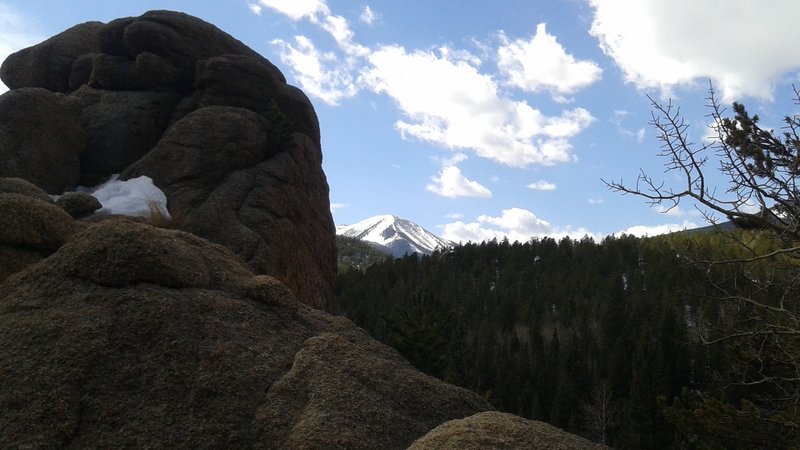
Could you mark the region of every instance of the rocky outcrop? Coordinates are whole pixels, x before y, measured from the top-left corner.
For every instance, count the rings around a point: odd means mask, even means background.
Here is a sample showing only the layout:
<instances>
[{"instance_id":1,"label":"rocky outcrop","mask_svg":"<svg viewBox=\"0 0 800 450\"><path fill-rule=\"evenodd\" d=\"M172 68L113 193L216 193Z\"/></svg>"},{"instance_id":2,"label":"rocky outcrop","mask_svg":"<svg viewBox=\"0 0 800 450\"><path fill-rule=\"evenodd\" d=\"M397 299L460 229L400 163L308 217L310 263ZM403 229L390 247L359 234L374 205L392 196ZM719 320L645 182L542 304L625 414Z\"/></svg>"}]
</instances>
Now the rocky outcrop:
<instances>
[{"instance_id":1,"label":"rocky outcrop","mask_svg":"<svg viewBox=\"0 0 800 450\"><path fill-rule=\"evenodd\" d=\"M604 445L595 443L566 432L549 424L525 419L511 414L490 411L476 414L466 418L449 421L437 427L413 443L408 450L498 450L515 449L538 450L574 450L609 449Z\"/></svg>"},{"instance_id":2,"label":"rocky outcrop","mask_svg":"<svg viewBox=\"0 0 800 450\"><path fill-rule=\"evenodd\" d=\"M0 97L0 176L25 178L53 194L72 190L78 185L94 185L120 172L122 180L147 175L166 193L171 215L185 218L181 225L188 231L233 249L256 273L272 275L286 284L304 304L331 310L336 262L333 222L329 210L328 187L323 171L318 120L309 99L299 90L287 84L285 78L275 66L242 43L212 25L188 15L166 11L151 11L139 17L117 19L107 24L94 22L78 25L42 43L9 56L0 69L0 77L12 90Z\"/></svg>"},{"instance_id":3,"label":"rocky outcrop","mask_svg":"<svg viewBox=\"0 0 800 450\"><path fill-rule=\"evenodd\" d=\"M79 232L47 259L9 277L0 287L0 425L0 448L126 448L298 448L401 449L443 421L463 417L490 408L477 395L427 376L415 370L393 350L373 340L346 319L334 317L299 303L284 285L271 276L256 275L228 249L184 232L160 229L127 220L110 219Z\"/></svg>"},{"instance_id":4,"label":"rocky outcrop","mask_svg":"<svg viewBox=\"0 0 800 450\"><path fill-rule=\"evenodd\" d=\"M57 250L75 233L82 227L73 221L71 216L61 208L55 205L46 193L31 183L17 178L0 178L0 241L0 283L12 274L40 261Z\"/></svg>"}]
</instances>

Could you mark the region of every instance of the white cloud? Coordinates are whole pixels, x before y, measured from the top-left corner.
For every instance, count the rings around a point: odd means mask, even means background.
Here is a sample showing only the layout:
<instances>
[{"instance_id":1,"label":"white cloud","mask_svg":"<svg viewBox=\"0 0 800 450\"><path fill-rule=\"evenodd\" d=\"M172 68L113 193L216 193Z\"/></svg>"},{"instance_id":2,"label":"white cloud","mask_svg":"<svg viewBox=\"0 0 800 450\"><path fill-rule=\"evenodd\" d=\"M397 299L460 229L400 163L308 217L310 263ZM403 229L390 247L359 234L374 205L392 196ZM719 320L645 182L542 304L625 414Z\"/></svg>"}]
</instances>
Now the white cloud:
<instances>
[{"instance_id":1,"label":"white cloud","mask_svg":"<svg viewBox=\"0 0 800 450\"><path fill-rule=\"evenodd\" d=\"M403 137L411 137L456 150L472 150L479 156L514 167L523 167L533 164L548 165L575 160L570 139L590 125L594 119L586 109L576 108L562 111L560 115L546 115L526 102L501 97L494 76L479 72L482 60L469 52L442 46L435 51L407 50L393 44L373 50L357 43L346 19L332 14L324 0L259 0L259 5L286 15L293 20L305 19L327 32L337 43L336 51L322 52L306 36L297 36L293 43L278 39L272 43L279 47L281 61L290 66L300 87L310 95L332 105L346 98L355 96L363 87L390 97L397 103L405 118L396 122L395 127ZM508 44L509 58L526 56L514 53L513 48L525 49L523 40ZM562 64L581 65L561 50ZM578 85L573 83L568 87L551 86L548 88L570 93ZM547 40L549 35L542 29L541 39Z\"/></svg>"},{"instance_id":2,"label":"white cloud","mask_svg":"<svg viewBox=\"0 0 800 450\"><path fill-rule=\"evenodd\" d=\"M291 67L297 81L302 89L309 95L314 96L331 105L335 105L344 98L352 97L357 94L358 88L351 74L350 62L342 61L332 52L319 52L312 41L304 36L296 36L294 44L278 39L271 42L280 48L280 59Z\"/></svg>"},{"instance_id":3,"label":"white cloud","mask_svg":"<svg viewBox=\"0 0 800 450\"><path fill-rule=\"evenodd\" d=\"M510 208L502 211L501 216L497 217L482 215L478 217L478 222L486 223L497 226L505 230L512 230L519 233L532 235L552 230L551 224L538 218L533 212L520 208Z\"/></svg>"},{"instance_id":4,"label":"white cloud","mask_svg":"<svg viewBox=\"0 0 800 450\"><path fill-rule=\"evenodd\" d=\"M332 213L336 211L344 208L348 206L347 204L341 203L330 203L330 210Z\"/></svg>"},{"instance_id":5,"label":"white cloud","mask_svg":"<svg viewBox=\"0 0 800 450\"><path fill-rule=\"evenodd\" d=\"M35 28L34 24L29 19L13 8L0 2L0 65L11 54L23 48L26 48L44 39L36 33L29 31ZM0 95L9 89L0 81Z\"/></svg>"},{"instance_id":6,"label":"white cloud","mask_svg":"<svg viewBox=\"0 0 800 450\"><path fill-rule=\"evenodd\" d=\"M601 198L589 198L588 201L589 204L594 205L599 205L605 203L605 199Z\"/></svg>"},{"instance_id":7,"label":"white cloud","mask_svg":"<svg viewBox=\"0 0 800 450\"><path fill-rule=\"evenodd\" d=\"M445 224L442 237L453 242L463 243L470 242L479 243L485 241L489 241L493 239L502 239L503 235L501 231L484 228L480 223L473 222L469 223L465 223L460 220L452 223Z\"/></svg>"},{"instance_id":8,"label":"white cloud","mask_svg":"<svg viewBox=\"0 0 800 450\"><path fill-rule=\"evenodd\" d=\"M251 3L249 4L248 5L249 9L255 14L257 15L261 15L262 11L262 6L256 3Z\"/></svg>"},{"instance_id":9,"label":"white cloud","mask_svg":"<svg viewBox=\"0 0 800 450\"><path fill-rule=\"evenodd\" d=\"M318 14L325 15L330 15L330 11L326 4L323 0L259 0L260 5L274 10L289 17L292 21L297 21L304 18L316 20Z\"/></svg>"},{"instance_id":10,"label":"white cloud","mask_svg":"<svg viewBox=\"0 0 800 450\"><path fill-rule=\"evenodd\" d=\"M552 191L557 189L557 187L554 183L548 182L544 180L540 180L536 182L529 184L527 187L534 190L547 191Z\"/></svg>"},{"instance_id":11,"label":"white cloud","mask_svg":"<svg viewBox=\"0 0 800 450\"><path fill-rule=\"evenodd\" d=\"M557 239L567 237L578 239L589 236L599 240L600 236L587 231L583 228L573 229L569 227L562 229L555 228L548 222L539 218L531 211L517 207L503 210L500 216L496 217L485 215L479 216L475 222L466 223L461 221L445 224L442 236L455 242L480 242L495 239L501 240L506 238L510 241L526 242L533 238L551 237Z\"/></svg>"},{"instance_id":12,"label":"white cloud","mask_svg":"<svg viewBox=\"0 0 800 450\"><path fill-rule=\"evenodd\" d=\"M530 40L518 39L510 43L505 36L501 36L504 42L498 49L498 67L510 85L530 92L549 91L557 101L566 101L568 96L600 79L603 70L593 61L584 60L580 61L566 52L553 35L548 34L544 23L539 23L535 34Z\"/></svg>"},{"instance_id":13,"label":"white cloud","mask_svg":"<svg viewBox=\"0 0 800 450\"><path fill-rule=\"evenodd\" d=\"M408 120L399 120L395 126L401 134L455 149L473 149L477 155L511 166L522 167L532 164L552 164L572 160L570 139L595 120L587 110L580 108L565 111L559 116L547 116L527 103L500 97L496 83L491 76L478 71L474 57L470 58L462 52L408 50L399 46L385 46L368 55L370 65L363 74L362 82L377 93L384 93L394 99Z\"/></svg>"},{"instance_id":14,"label":"white cloud","mask_svg":"<svg viewBox=\"0 0 800 450\"><path fill-rule=\"evenodd\" d=\"M464 217L464 215L459 213L450 213L445 216L445 217L452 220L458 220Z\"/></svg>"},{"instance_id":15,"label":"white cloud","mask_svg":"<svg viewBox=\"0 0 800 450\"><path fill-rule=\"evenodd\" d=\"M450 157L442 158L441 163L442 166L453 166L458 164L468 159L468 157L465 153L458 152ZM435 158L433 159L438 160L441 158Z\"/></svg>"},{"instance_id":16,"label":"white cloud","mask_svg":"<svg viewBox=\"0 0 800 450\"><path fill-rule=\"evenodd\" d=\"M377 20L378 16L369 6L365 6L359 18L361 22L367 25L371 25Z\"/></svg>"},{"instance_id":17,"label":"white cloud","mask_svg":"<svg viewBox=\"0 0 800 450\"><path fill-rule=\"evenodd\" d=\"M630 227L616 234L626 234L640 237L660 235L683 230L696 228L700 226L693 222L684 220L681 224L674 223L651 226L638 225Z\"/></svg>"},{"instance_id":18,"label":"white cloud","mask_svg":"<svg viewBox=\"0 0 800 450\"><path fill-rule=\"evenodd\" d=\"M774 84L784 75L800 68L800 56L795 47L800 38L800 30L796 19L800 14L800 4L794 0L772 0L765 2L754 2L750 0L728 0L723 6L714 2L690 0L641 0L634 2L622 2L615 0L589 0L595 14L590 33L598 39L604 52L612 58L624 73L625 79L641 88L659 88L666 97L675 86L689 85L699 80L711 79L721 90L723 102L727 103L743 96L772 99Z\"/></svg>"},{"instance_id":19,"label":"white cloud","mask_svg":"<svg viewBox=\"0 0 800 450\"><path fill-rule=\"evenodd\" d=\"M426 190L448 198L468 197L491 198L491 191L479 183L468 179L463 175L458 167L454 166L447 166L443 168L438 177L431 177L434 183L427 185Z\"/></svg>"},{"instance_id":20,"label":"white cloud","mask_svg":"<svg viewBox=\"0 0 800 450\"><path fill-rule=\"evenodd\" d=\"M502 211L501 215L497 217L482 215L477 218L477 222L468 223L458 222L445 225L444 238L458 242L467 241L480 242L484 240L499 239L506 237L512 241L526 242L535 236L544 235L552 231L552 226L549 222L539 219L535 214L528 210L520 208L511 208Z\"/></svg>"},{"instance_id":21,"label":"white cloud","mask_svg":"<svg viewBox=\"0 0 800 450\"><path fill-rule=\"evenodd\" d=\"M677 217L682 216L687 213L677 205L670 207L663 205L656 205L655 208L658 213L663 214L669 216Z\"/></svg>"},{"instance_id":22,"label":"white cloud","mask_svg":"<svg viewBox=\"0 0 800 450\"><path fill-rule=\"evenodd\" d=\"M343 16L333 15L324 0L259 0L259 5L250 4L251 11L259 15L263 6L285 15L295 22L305 18L330 34L345 54L352 57L364 57L369 51L366 47L353 43L354 34L350 28L348 22ZM284 63L291 64L291 60Z\"/></svg>"},{"instance_id":23,"label":"white cloud","mask_svg":"<svg viewBox=\"0 0 800 450\"><path fill-rule=\"evenodd\" d=\"M351 42L354 34L350 29L347 21L343 16L327 15L321 25L321 27L330 34L336 41L339 44Z\"/></svg>"}]
</instances>

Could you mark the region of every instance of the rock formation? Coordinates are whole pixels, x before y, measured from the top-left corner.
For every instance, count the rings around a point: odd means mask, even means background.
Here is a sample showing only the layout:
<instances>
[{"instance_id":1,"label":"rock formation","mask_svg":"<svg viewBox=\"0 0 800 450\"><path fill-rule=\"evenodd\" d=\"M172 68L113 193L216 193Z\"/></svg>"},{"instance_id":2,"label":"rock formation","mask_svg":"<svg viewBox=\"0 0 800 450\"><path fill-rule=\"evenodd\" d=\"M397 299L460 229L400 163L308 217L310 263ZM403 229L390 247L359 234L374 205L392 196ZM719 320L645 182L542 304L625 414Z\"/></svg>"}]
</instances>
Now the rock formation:
<instances>
[{"instance_id":1,"label":"rock formation","mask_svg":"<svg viewBox=\"0 0 800 450\"><path fill-rule=\"evenodd\" d=\"M78 185L94 185L119 172L122 180L146 174L167 194L171 214L181 216L183 229L228 247L245 260L254 272L274 276L290 287L299 300L316 308L331 310L336 261L333 222L329 210L328 187L322 170L319 127L312 105L301 91L291 86L275 66L242 43L212 25L188 15L166 11L151 11L139 17L118 19L107 24L93 22L77 25L39 44L10 55L0 68L0 78L12 90L0 97L0 177L19 177L32 182L52 195L71 190Z\"/></svg>"},{"instance_id":2,"label":"rock formation","mask_svg":"<svg viewBox=\"0 0 800 450\"><path fill-rule=\"evenodd\" d=\"M511 414L489 411L476 414L466 418L449 421L435 428L413 443L407 450L494 450L517 449L550 450L571 450L575 449L590 450L609 449L604 445L595 443L573 435L548 424L525 419Z\"/></svg>"},{"instance_id":3,"label":"rock formation","mask_svg":"<svg viewBox=\"0 0 800 450\"><path fill-rule=\"evenodd\" d=\"M256 275L230 250L185 232L161 229L123 219L112 219L86 227L45 260L9 277L0 287L0 439L0 448L311 448L403 448L440 422L486 410L489 406L475 394L419 373L393 350L373 340L347 320L301 305L280 281L265 275Z\"/></svg>"}]
</instances>

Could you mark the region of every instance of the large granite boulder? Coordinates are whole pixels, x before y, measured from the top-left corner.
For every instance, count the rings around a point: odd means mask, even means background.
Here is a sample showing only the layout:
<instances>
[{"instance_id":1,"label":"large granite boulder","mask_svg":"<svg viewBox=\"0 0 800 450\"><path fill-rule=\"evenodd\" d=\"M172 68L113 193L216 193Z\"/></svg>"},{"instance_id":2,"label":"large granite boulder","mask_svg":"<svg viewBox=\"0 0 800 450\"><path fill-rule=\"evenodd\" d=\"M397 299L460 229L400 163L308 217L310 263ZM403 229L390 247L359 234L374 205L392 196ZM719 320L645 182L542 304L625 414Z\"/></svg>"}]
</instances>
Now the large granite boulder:
<instances>
[{"instance_id":1,"label":"large granite boulder","mask_svg":"<svg viewBox=\"0 0 800 450\"><path fill-rule=\"evenodd\" d=\"M30 183L20 179L8 178L0 178L0 241L0 283L12 274L40 261L57 250L81 228L66 211L55 205L45 193Z\"/></svg>"},{"instance_id":2,"label":"large granite boulder","mask_svg":"<svg viewBox=\"0 0 800 450\"><path fill-rule=\"evenodd\" d=\"M298 89L289 85L276 67L247 46L211 24L185 14L167 11L151 11L139 17L123 18L104 24L94 22L78 25L42 43L11 55L1 66L0 77L12 90L0 98L0 176L25 178L53 194L75 189L76 185L94 185L119 172L122 180L147 175L166 193L171 215L187 219L180 221L186 230L231 248L258 273L278 277L303 303L330 311L333 306L333 280L336 269L335 231L329 209L328 185L321 167L322 158L318 120L309 99ZM18 134L15 121L27 124Z\"/></svg>"},{"instance_id":3,"label":"large granite boulder","mask_svg":"<svg viewBox=\"0 0 800 450\"><path fill-rule=\"evenodd\" d=\"M476 414L472 416L443 423L413 443L408 450L506 450L510 449L541 450L597 450L608 449L608 447L571 434L546 423L525 419L515 415L493 411L489 411Z\"/></svg>"},{"instance_id":4,"label":"large granite boulder","mask_svg":"<svg viewBox=\"0 0 800 450\"><path fill-rule=\"evenodd\" d=\"M442 422L486 410L490 407L477 395L420 373L391 349L373 340L349 321L300 304L288 288L271 276L254 275L247 265L226 248L184 232L160 229L121 218L92 225L76 234L52 256L9 277L0 287L0 430L0 448L134 448L401 449Z\"/></svg>"}]
</instances>

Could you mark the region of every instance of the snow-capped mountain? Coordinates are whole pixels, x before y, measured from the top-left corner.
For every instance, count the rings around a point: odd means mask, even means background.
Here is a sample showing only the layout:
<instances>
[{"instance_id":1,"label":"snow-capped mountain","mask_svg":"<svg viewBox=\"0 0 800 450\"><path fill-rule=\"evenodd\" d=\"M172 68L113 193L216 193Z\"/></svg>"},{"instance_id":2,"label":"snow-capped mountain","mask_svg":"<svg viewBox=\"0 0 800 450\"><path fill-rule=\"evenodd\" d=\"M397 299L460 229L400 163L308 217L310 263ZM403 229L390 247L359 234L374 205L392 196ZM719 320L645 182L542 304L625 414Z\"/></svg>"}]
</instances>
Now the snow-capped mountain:
<instances>
[{"instance_id":1,"label":"snow-capped mountain","mask_svg":"<svg viewBox=\"0 0 800 450\"><path fill-rule=\"evenodd\" d=\"M361 221L352 225L337 226L337 234L361 239L376 244L380 247L388 248L393 256L400 257L406 254L418 253L423 254L431 254L435 249L452 247L453 243L437 236L411 221L391 215L379 215Z\"/></svg>"}]
</instances>

